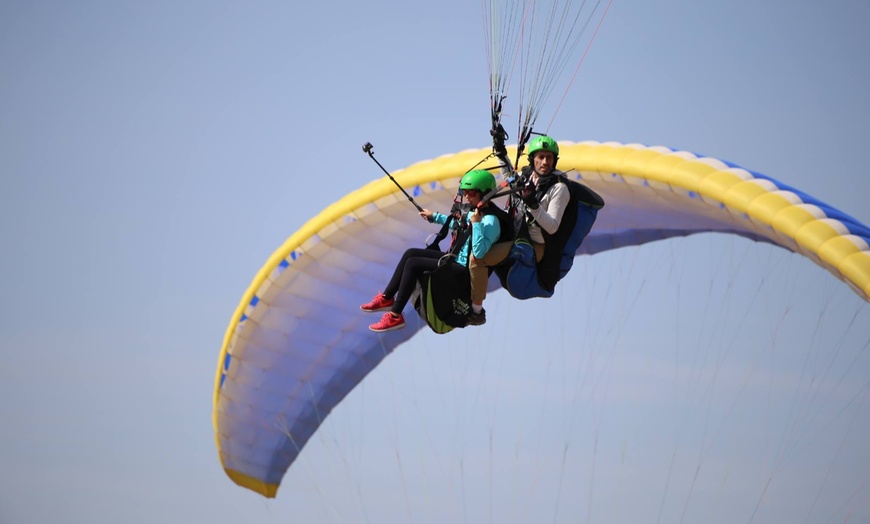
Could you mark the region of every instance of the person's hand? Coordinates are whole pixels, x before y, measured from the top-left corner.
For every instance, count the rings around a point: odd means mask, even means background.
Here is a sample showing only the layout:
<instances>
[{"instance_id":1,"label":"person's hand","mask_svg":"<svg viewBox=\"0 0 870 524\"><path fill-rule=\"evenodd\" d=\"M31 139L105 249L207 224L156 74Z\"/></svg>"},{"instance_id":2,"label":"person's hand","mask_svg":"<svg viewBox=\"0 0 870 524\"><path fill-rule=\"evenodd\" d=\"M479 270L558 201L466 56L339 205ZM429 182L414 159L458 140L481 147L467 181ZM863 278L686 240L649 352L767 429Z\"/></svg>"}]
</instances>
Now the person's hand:
<instances>
[{"instance_id":1,"label":"person's hand","mask_svg":"<svg viewBox=\"0 0 870 524\"><path fill-rule=\"evenodd\" d=\"M494 140L493 149L494 154L500 159L508 159L508 153L503 139L501 140Z\"/></svg>"},{"instance_id":2,"label":"person's hand","mask_svg":"<svg viewBox=\"0 0 870 524\"><path fill-rule=\"evenodd\" d=\"M470 215L470 222L473 223L478 223L482 221L482 213L481 213L479 208L474 208L476 209L473 209Z\"/></svg>"},{"instance_id":3,"label":"person's hand","mask_svg":"<svg viewBox=\"0 0 870 524\"><path fill-rule=\"evenodd\" d=\"M431 211L427 209L423 209L423 210L419 212L419 215L425 219L430 223L434 221L434 213Z\"/></svg>"},{"instance_id":4,"label":"person's hand","mask_svg":"<svg viewBox=\"0 0 870 524\"><path fill-rule=\"evenodd\" d=\"M493 151L496 156L500 158L502 157L507 158L507 151L505 145L505 140L507 135L500 123L498 124L494 123L494 128L490 132L493 138Z\"/></svg>"},{"instance_id":5,"label":"person's hand","mask_svg":"<svg viewBox=\"0 0 870 524\"><path fill-rule=\"evenodd\" d=\"M531 183L525 187L521 195L521 199L529 209L536 209L540 206L536 195L536 187Z\"/></svg>"}]
</instances>

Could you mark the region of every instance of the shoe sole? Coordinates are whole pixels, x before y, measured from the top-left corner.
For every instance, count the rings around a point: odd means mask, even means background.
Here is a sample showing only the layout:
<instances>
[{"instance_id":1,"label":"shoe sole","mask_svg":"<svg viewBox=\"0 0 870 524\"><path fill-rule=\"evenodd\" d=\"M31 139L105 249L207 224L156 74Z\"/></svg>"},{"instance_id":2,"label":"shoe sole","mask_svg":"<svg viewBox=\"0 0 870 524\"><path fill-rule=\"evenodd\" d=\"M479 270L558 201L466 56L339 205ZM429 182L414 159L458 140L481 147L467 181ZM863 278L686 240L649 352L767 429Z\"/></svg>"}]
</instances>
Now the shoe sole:
<instances>
[{"instance_id":1,"label":"shoe sole","mask_svg":"<svg viewBox=\"0 0 870 524\"><path fill-rule=\"evenodd\" d=\"M475 320L473 316L469 316L467 321L466 326L478 326L482 325L486 323L486 317L481 318L477 320Z\"/></svg>"},{"instance_id":2,"label":"shoe sole","mask_svg":"<svg viewBox=\"0 0 870 524\"><path fill-rule=\"evenodd\" d=\"M366 309L361 306L360 305L360 310L364 311L365 312L376 312L387 311L391 309L392 305L392 304L385 306L375 309Z\"/></svg>"},{"instance_id":3,"label":"shoe sole","mask_svg":"<svg viewBox=\"0 0 870 524\"><path fill-rule=\"evenodd\" d=\"M405 323L402 323L402 324L386 328L381 329L377 329L373 328L370 326L369 328L371 331L380 333L381 332L386 332L401 329L405 327Z\"/></svg>"}]
</instances>

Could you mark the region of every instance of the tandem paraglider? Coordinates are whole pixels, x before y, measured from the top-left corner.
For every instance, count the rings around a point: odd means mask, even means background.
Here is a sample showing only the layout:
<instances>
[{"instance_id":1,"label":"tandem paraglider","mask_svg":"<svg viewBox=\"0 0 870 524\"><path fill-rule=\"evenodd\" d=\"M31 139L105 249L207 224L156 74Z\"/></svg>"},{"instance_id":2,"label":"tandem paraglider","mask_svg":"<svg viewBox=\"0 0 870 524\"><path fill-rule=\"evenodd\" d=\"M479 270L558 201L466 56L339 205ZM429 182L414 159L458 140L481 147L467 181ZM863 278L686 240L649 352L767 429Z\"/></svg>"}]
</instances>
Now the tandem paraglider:
<instances>
[{"instance_id":1,"label":"tandem paraglider","mask_svg":"<svg viewBox=\"0 0 870 524\"><path fill-rule=\"evenodd\" d=\"M494 127L494 151L477 164L481 164L493 156L498 157L502 180L497 186L494 176L485 169L474 169L464 174L449 212L445 214L423 209L375 158L370 142L362 147L425 219L443 225L434 239L424 247L409 248L401 257L389 281L370 301L359 307L366 312L388 311L369 328L377 333L405 328L403 309L409 301L434 332L444 334L458 327L483 325L487 320L483 306L490 274L496 272L502 286L515 298L524 299L552 296L556 285L571 269L576 252L591 229L605 201L592 190L556 169L559 151L557 142L548 136L538 136L531 141L528 150L528 164L518 173L513 169L499 131ZM450 246L442 252L440 242L450 234ZM498 207L495 200L507 196L504 210Z\"/></svg>"},{"instance_id":2,"label":"tandem paraglider","mask_svg":"<svg viewBox=\"0 0 870 524\"><path fill-rule=\"evenodd\" d=\"M687 235L719 233L771 244L801 255L833 274L862 298L870 302L870 229L848 215L774 179L721 160L663 146L554 140L537 118L560 82L566 94L609 7L609 2L524 2L484 0L483 8L490 100L487 116L493 146L443 156L391 172L378 165L387 174L336 200L289 236L256 274L231 317L220 348L214 386L213 419L218 454L224 471L234 482L266 497L275 497L286 472L332 410L395 349L419 333L444 333L467 324L487 295L504 288L511 299L549 298L559 293L559 281L570 277L575 258ZM403 319L402 329L370 329L372 317L359 309L384 310L392 296L373 303L371 294L387 285L405 251L410 247L435 248L449 235L460 248L468 243L468 284L443 301L424 280L413 302L422 318ZM473 252L474 236L452 225L475 214L462 190L479 192L472 205L491 201L508 216L487 220L500 233L486 235L487 249ZM516 139L512 145L502 118L505 103L516 103ZM441 232L424 245L433 230L428 210L447 210ZM501 176L494 189L480 172ZM548 212L555 201L562 206L558 221ZM511 83L517 81L519 96L511 98ZM472 285L470 279L483 277L487 286ZM371 143L363 147L374 161Z\"/></svg>"},{"instance_id":3,"label":"tandem paraglider","mask_svg":"<svg viewBox=\"0 0 870 524\"><path fill-rule=\"evenodd\" d=\"M370 291L386 281L405 248L430 235L432 228L391 181L382 177L351 193L318 214L285 241L256 275L231 319L221 348L215 381L214 422L220 460L228 475L237 483L271 498L276 494L282 476L328 413L394 349L429 326L422 322L410 323L405 329L383 333L369 331L369 317L358 310L371 296ZM841 280L864 299L870 301L870 228L829 205L766 176L717 159L665 147L588 142L576 143L560 142L559 163L569 179L580 182L605 198L608 206L576 253L577 257L694 234L718 232L776 245L804 256ZM489 153L489 148L440 157L392 173L423 208L450 209L467 166ZM490 284L497 288L499 279L493 277Z\"/></svg>"}]
</instances>

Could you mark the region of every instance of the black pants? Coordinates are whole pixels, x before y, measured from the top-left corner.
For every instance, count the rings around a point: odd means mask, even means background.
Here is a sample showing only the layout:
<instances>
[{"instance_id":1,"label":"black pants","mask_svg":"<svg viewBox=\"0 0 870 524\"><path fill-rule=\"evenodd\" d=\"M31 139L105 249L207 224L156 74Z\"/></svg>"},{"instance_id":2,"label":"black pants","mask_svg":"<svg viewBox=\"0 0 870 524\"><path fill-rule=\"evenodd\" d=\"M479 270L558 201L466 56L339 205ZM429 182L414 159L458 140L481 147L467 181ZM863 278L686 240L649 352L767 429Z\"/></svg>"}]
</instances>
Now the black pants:
<instances>
[{"instance_id":1,"label":"black pants","mask_svg":"<svg viewBox=\"0 0 870 524\"><path fill-rule=\"evenodd\" d=\"M438 250L419 248L410 248L405 251L396 267L393 276L383 292L385 296L390 297L395 296L395 302L391 309L394 314L401 314L415 288L417 282L424 272L435 270L438 266L438 262L445 254ZM451 257L450 264L456 264Z\"/></svg>"}]
</instances>

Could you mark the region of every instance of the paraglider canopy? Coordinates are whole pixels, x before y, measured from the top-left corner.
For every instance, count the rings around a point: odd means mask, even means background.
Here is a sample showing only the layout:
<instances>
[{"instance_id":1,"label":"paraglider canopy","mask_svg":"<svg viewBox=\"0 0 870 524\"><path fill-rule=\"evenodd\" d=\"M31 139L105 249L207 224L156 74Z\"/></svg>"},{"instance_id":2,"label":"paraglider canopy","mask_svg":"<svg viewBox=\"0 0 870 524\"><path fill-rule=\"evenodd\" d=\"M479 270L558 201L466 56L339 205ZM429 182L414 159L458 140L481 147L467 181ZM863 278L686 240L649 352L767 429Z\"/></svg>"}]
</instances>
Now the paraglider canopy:
<instances>
[{"instance_id":1,"label":"paraglider canopy","mask_svg":"<svg viewBox=\"0 0 870 524\"><path fill-rule=\"evenodd\" d=\"M431 225L421 219L392 182L381 178L338 200L291 235L258 272L230 321L216 370L213 415L218 452L225 471L236 483L273 498L284 474L327 415L384 358L423 327L422 321L401 330L378 335L368 330L368 319L357 309L386 278L405 246L417 244L431 232ZM602 195L608 205L577 254L586 255L692 234L718 232L773 244L809 258L870 302L870 230L849 215L773 179L720 160L664 147L587 142L559 144L561 169ZM472 150L419 163L393 175L425 208L449 208L463 173L488 150Z\"/></svg>"}]
</instances>

